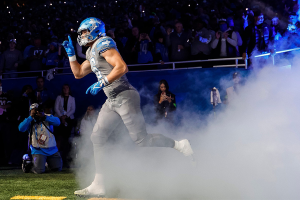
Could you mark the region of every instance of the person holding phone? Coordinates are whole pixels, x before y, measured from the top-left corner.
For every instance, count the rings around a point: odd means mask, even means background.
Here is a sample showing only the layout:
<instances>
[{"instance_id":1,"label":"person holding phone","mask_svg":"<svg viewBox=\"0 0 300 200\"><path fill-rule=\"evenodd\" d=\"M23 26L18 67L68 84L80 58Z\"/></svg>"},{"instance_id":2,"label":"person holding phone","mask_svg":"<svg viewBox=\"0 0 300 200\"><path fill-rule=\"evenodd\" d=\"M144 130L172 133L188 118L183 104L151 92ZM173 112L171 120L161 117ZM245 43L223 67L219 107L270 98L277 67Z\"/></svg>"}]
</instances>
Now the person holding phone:
<instances>
[{"instance_id":1,"label":"person holding phone","mask_svg":"<svg viewBox=\"0 0 300 200\"><path fill-rule=\"evenodd\" d=\"M155 96L155 101L156 111L157 115L156 120L157 121L164 118L171 122L173 119L173 113L176 109L176 104L175 95L170 92L168 82L165 80L161 80L159 83L159 88L158 92Z\"/></svg>"}]
</instances>

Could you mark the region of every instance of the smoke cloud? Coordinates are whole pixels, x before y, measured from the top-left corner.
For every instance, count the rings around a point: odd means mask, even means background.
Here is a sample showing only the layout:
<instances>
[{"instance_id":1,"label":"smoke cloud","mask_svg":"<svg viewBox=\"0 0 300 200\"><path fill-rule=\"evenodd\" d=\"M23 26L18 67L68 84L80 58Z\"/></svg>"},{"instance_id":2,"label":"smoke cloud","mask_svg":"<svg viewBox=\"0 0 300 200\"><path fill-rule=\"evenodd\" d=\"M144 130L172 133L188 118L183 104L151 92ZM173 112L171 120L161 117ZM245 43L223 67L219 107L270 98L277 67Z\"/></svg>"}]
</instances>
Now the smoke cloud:
<instances>
[{"instance_id":1,"label":"smoke cloud","mask_svg":"<svg viewBox=\"0 0 300 200\"><path fill-rule=\"evenodd\" d=\"M166 148L139 148L130 139L126 128L118 131L118 142L107 144L103 161L105 172L105 181L108 197L113 197L139 199L247 199L300 199L300 144L300 122L300 106L299 102L300 96L298 90L300 70L296 67L290 70L282 69L272 66L266 66L261 70L255 71L250 75L234 100L222 110L215 115L208 115L205 123L201 123L199 113L179 111L184 117L180 126L170 127L162 124L147 126L148 133L161 133L177 140L186 138L190 140L194 151L194 156L197 162L197 166L193 165L191 160L175 150ZM92 155L80 155L78 161L82 167L76 171L80 188L86 187L93 181L94 173L94 167ZM296 55L293 61L295 67L300 61ZM88 162L82 158L91 158ZM219 81L228 84L223 80Z\"/></svg>"}]
</instances>

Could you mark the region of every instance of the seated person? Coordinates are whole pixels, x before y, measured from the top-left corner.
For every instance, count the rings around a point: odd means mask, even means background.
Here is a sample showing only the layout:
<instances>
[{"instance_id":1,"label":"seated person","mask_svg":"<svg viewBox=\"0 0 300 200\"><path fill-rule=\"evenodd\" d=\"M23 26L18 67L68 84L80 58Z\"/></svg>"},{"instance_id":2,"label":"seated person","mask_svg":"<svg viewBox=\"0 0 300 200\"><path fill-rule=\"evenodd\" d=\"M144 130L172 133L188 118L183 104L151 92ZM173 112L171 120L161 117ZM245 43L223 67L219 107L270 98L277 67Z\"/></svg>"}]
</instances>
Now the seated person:
<instances>
[{"instance_id":1,"label":"seated person","mask_svg":"<svg viewBox=\"0 0 300 200\"><path fill-rule=\"evenodd\" d=\"M59 118L51 115L46 114L39 108L39 104L35 103L30 106L30 116L20 123L19 130L22 132L28 131L29 133L31 154L33 159L33 167L28 160L31 157L25 154L23 157L22 171L27 172L32 171L38 174L45 172L45 167L46 161L49 168L54 171L61 171L62 167L62 160L57 147L55 138L53 134L53 126L59 126L60 122Z\"/></svg>"}]
</instances>

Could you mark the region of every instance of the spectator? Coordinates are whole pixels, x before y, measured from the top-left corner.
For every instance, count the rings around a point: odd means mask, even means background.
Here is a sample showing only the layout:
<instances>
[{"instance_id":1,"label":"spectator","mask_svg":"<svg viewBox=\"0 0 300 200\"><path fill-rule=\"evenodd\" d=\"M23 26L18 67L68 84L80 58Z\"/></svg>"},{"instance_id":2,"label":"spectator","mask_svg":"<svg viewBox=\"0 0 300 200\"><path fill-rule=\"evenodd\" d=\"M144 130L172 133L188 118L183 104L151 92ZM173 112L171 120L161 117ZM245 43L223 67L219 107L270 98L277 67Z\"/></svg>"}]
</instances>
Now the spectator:
<instances>
[{"instance_id":1,"label":"spectator","mask_svg":"<svg viewBox=\"0 0 300 200\"><path fill-rule=\"evenodd\" d=\"M57 126L61 123L58 118L51 115L45 115L39 108L38 104L35 103L30 106L30 113L29 117L24 120L24 121L20 123L19 128L20 132L24 132L28 131L30 135L30 146L33 163L32 170L35 173L39 174L45 172L45 167L46 161L49 168L54 171L61 171L62 165L61 157L58 151L56 144L55 137L53 134L53 126ZM26 165L23 161L22 170L25 172L31 172L31 165Z\"/></svg>"},{"instance_id":2,"label":"spectator","mask_svg":"<svg viewBox=\"0 0 300 200\"><path fill-rule=\"evenodd\" d=\"M172 122L173 118L173 113L176 109L176 102L175 95L170 92L169 90L169 86L166 80L161 80L159 83L159 89L157 94L155 95L154 100L156 108L156 113L157 115L156 120L159 120L165 118L169 121Z\"/></svg>"},{"instance_id":3,"label":"spectator","mask_svg":"<svg viewBox=\"0 0 300 200\"><path fill-rule=\"evenodd\" d=\"M62 156L63 162L65 166L68 166L68 159L67 161L68 154L70 150L69 137L71 136L71 132L74 125L74 115L76 106L75 105L75 99L70 93L70 87L68 84L64 84L62 88L62 90L61 95L60 95L56 98L55 105L55 116L60 118L61 124L56 130L58 148Z\"/></svg>"},{"instance_id":4,"label":"spectator","mask_svg":"<svg viewBox=\"0 0 300 200\"><path fill-rule=\"evenodd\" d=\"M81 119L80 130L81 135L86 135L86 134L90 136L92 132L92 130L95 124L97 119L97 115L95 114L95 110L93 106L89 106L88 105L87 110L82 120Z\"/></svg>"},{"instance_id":5,"label":"spectator","mask_svg":"<svg viewBox=\"0 0 300 200\"><path fill-rule=\"evenodd\" d=\"M36 80L37 87L34 91L35 102L37 102L39 104L43 104L43 105L47 104L51 104L53 100L53 94L48 89L44 87L44 83L45 79L42 77L37 77Z\"/></svg>"},{"instance_id":6,"label":"spectator","mask_svg":"<svg viewBox=\"0 0 300 200\"><path fill-rule=\"evenodd\" d=\"M18 68L22 63L23 59L22 57L22 53L19 50L15 49L16 43L16 39L13 39L9 41L9 49L6 51L4 53L1 59L0 74L2 74L2 72L6 73L10 73L4 75L3 78L16 78L17 76L18 75L14 72L17 72Z\"/></svg>"},{"instance_id":7,"label":"spectator","mask_svg":"<svg viewBox=\"0 0 300 200\"><path fill-rule=\"evenodd\" d=\"M56 43L52 42L51 44L50 42L49 48L45 53L45 59L44 57L43 62L46 66L46 68L47 70L55 68L58 66L59 59L58 52L56 47Z\"/></svg>"},{"instance_id":8,"label":"spectator","mask_svg":"<svg viewBox=\"0 0 300 200\"><path fill-rule=\"evenodd\" d=\"M125 53L125 58L127 58L129 63L137 63L139 46L139 41L140 35L139 28L137 27L133 27L132 30L132 34L130 38L128 40L125 47L126 55Z\"/></svg>"},{"instance_id":9,"label":"spectator","mask_svg":"<svg viewBox=\"0 0 300 200\"><path fill-rule=\"evenodd\" d=\"M212 49L214 49L214 53L213 57L217 58L222 57L236 57L237 55L236 51L237 43L237 36L235 32L236 31L231 30L231 28L228 28L226 21L226 19L219 19L219 29L216 33L216 37L214 41L211 44Z\"/></svg>"},{"instance_id":10,"label":"spectator","mask_svg":"<svg viewBox=\"0 0 300 200\"><path fill-rule=\"evenodd\" d=\"M189 57L189 48L190 46L188 40L189 42L189 38L191 38L190 34L187 32L183 31L183 26L181 22L177 22L175 25L175 32L171 32L170 29L168 29L166 39L166 43L168 47L170 47L171 53L170 57L172 61L183 61L188 59Z\"/></svg>"},{"instance_id":11,"label":"spectator","mask_svg":"<svg viewBox=\"0 0 300 200\"><path fill-rule=\"evenodd\" d=\"M29 45L25 47L27 48L24 49L23 55L24 59L27 59L29 55L29 53L31 48L34 47L33 43L34 45L34 38L29 38Z\"/></svg>"},{"instance_id":12,"label":"spectator","mask_svg":"<svg viewBox=\"0 0 300 200\"><path fill-rule=\"evenodd\" d=\"M245 30L245 34L243 40L242 53L243 51L242 57L245 59L247 55L251 57L254 50L255 49L257 49L260 53L268 51L269 49L268 47L272 33L269 28L267 24L264 23L264 15L259 11L255 11L254 16L254 24L248 26Z\"/></svg>"},{"instance_id":13,"label":"spectator","mask_svg":"<svg viewBox=\"0 0 300 200\"><path fill-rule=\"evenodd\" d=\"M241 56L240 54L240 50L239 50L243 43L242 38L239 32L235 30L234 20L231 18L229 18L227 19L229 28L235 32L237 37L237 42L236 51L236 55L237 57Z\"/></svg>"},{"instance_id":14,"label":"spectator","mask_svg":"<svg viewBox=\"0 0 300 200\"><path fill-rule=\"evenodd\" d=\"M158 33L160 34L157 34L156 39L157 37L157 41L155 45L155 62L161 62L159 63L164 64L164 62L169 62L169 58L167 46L166 48L164 41L164 37L162 33Z\"/></svg>"},{"instance_id":15,"label":"spectator","mask_svg":"<svg viewBox=\"0 0 300 200\"><path fill-rule=\"evenodd\" d=\"M43 56L45 52L46 48L45 47L41 45L41 39L40 37L36 37L34 40L34 47L31 48L29 52L29 58L28 56L29 62L30 68L29 66L30 71L42 70L43 68L42 62Z\"/></svg>"},{"instance_id":16,"label":"spectator","mask_svg":"<svg viewBox=\"0 0 300 200\"><path fill-rule=\"evenodd\" d=\"M194 22L193 27L194 25L194 31L192 32L191 51L192 59L195 60L199 60L210 59L211 49L210 43L213 39L214 38L210 31L204 26L206 26L204 22L199 19L196 19Z\"/></svg>"},{"instance_id":17,"label":"spectator","mask_svg":"<svg viewBox=\"0 0 300 200\"><path fill-rule=\"evenodd\" d=\"M284 42L286 46L285 48L291 49L289 48L295 48L300 46L300 32L299 34L300 28L300 23L298 22L298 18L296 13L292 12L289 16L289 20L287 30L284 35L286 41ZM276 42L276 37L275 40Z\"/></svg>"},{"instance_id":18,"label":"spectator","mask_svg":"<svg viewBox=\"0 0 300 200\"><path fill-rule=\"evenodd\" d=\"M125 61L127 61L128 60L126 56L127 55L125 51L125 47L127 43L128 39L128 37L126 37L125 33L123 28L117 28L114 35L116 37L112 39L116 40L115 41L117 45L119 51ZM111 37L112 35L110 36L109 32L108 35L109 36Z\"/></svg>"},{"instance_id":19,"label":"spectator","mask_svg":"<svg viewBox=\"0 0 300 200\"><path fill-rule=\"evenodd\" d=\"M80 126L80 139L77 143L79 147L78 150L78 157L86 162L90 162L92 160L90 160L94 153L93 149L93 145L91 139L90 139L93 129L94 126L97 120L97 115L93 106L88 106L85 114L81 121ZM90 155L90 157L85 156L87 155Z\"/></svg>"},{"instance_id":20,"label":"spectator","mask_svg":"<svg viewBox=\"0 0 300 200\"><path fill-rule=\"evenodd\" d=\"M2 88L2 82L0 78L0 139L1 137L0 143L1 141L0 148L0 163L3 164L7 164L9 160L11 152L10 141L10 127L8 115L8 110L11 106L11 102L10 98L7 93L3 92Z\"/></svg>"},{"instance_id":21,"label":"spectator","mask_svg":"<svg viewBox=\"0 0 300 200\"><path fill-rule=\"evenodd\" d=\"M148 34L144 32L142 32L141 34L140 32L138 47L137 45L138 55L138 63L143 64L141 63L146 63L153 62L153 57L151 51L153 51L153 45L151 40Z\"/></svg>"}]
</instances>

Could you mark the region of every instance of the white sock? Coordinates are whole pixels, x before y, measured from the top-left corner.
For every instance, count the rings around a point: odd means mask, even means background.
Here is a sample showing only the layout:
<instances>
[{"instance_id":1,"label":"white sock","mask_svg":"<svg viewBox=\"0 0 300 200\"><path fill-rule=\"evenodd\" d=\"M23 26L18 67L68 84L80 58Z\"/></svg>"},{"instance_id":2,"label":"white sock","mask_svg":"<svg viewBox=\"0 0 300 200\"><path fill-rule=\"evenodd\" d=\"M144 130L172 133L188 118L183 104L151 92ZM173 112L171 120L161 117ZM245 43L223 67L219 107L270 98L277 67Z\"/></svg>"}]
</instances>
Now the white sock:
<instances>
[{"instance_id":1,"label":"white sock","mask_svg":"<svg viewBox=\"0 0 300 200\"><path fill-rule=\"evenodd\" d=\"M87 187L88 191L95 194L103 194L105 193L105 189L104 185L103 176L102 174L96 174L94 180L91 185Z\"/></svg>"}]
</instances>

